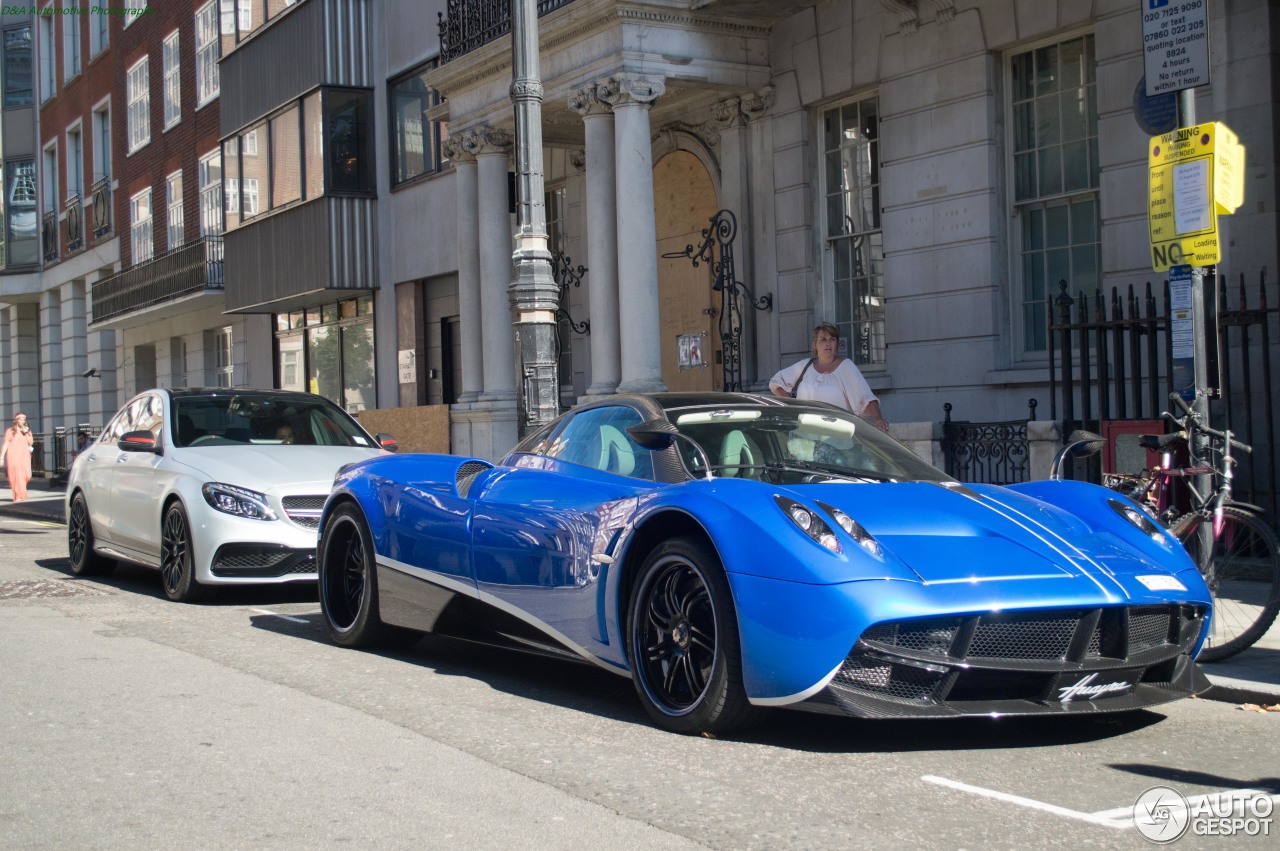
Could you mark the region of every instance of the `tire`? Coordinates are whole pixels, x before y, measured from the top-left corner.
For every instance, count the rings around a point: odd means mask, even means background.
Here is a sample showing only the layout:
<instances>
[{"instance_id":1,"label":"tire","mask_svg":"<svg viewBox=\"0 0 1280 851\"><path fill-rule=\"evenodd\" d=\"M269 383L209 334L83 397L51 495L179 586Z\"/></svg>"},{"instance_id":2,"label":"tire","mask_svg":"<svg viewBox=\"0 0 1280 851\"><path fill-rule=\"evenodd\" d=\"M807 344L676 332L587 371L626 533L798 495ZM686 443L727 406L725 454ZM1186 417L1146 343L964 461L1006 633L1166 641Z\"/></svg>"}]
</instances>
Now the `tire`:
<instances>
[{"instance_id":1,"label":"tire","mask_svg":"<svg viewBox=\"0 0 1280 851\"><path fill-rule=\"evenodd\" d=\"M77 493L72 500L68 520L68 549L72 574L79 576L89 576L110 574L115 568L116 562L100 555L94 551L95 537L87 508L87 501L82 493Z\"/></svg>"},{"instance_id":2,"label":"tire","mask_svg":"<svg viewBox=\"0 0 1280 851\"><path fill-rule=\"evenodd\" d=\"M647 556L633 582L628 621L628 636L634 685L643 707L658 726L680 734L721 734L742 728L757 719L759 713L748 702L742 682L740 646L735 608L726 577L715 553L703 542L688 538L676 538L662 544Z\"/></svg>"},{"instance_id":3,"label":"tire","mask_svg":"<svg viewBox=\"0 0 1280 851\"><path fill-rule=\"evenodd\" d=\"M170 600L186 603L200 602L209 596L210 588L199 584L195 576L193 545L189 520L182 504L175 501L164 512L161 528L161 574L164 593Z\"/></svg>"},{"instance_id":4,"label":"tire","mask_svg":"<svg viewBox=\"0 0 1280 851\"><path fill-rule=\"evenodd\" d=\"M1268 631L1280 610L1280 549L1271 530L1249 511L1231 506L1224 508L1224 524L1213 551L1213 564L1201 566L1201 559L1196 558L1197 543L1193 535L1188 542L1193 557L1204 575L1212 596L1213 608L1210 630L1198 658L1202 662L1221 661L1250 647Z\"/></svg>"},{"instance_id":5,"label":"tire","mask_svg":"<svg viewBox=\"0 0 1280 851\"><path fill-rule=\"evenodd\" d=\"M365 648L390 645L405 646L422 635L410 630L391 627L382 622L379 612L375 552L367 523L358 506L347 503L336 507L325 528L317 552L320 601L325 626L331 639L338 645L355 648Z\"/></svg>"}]
</instances>

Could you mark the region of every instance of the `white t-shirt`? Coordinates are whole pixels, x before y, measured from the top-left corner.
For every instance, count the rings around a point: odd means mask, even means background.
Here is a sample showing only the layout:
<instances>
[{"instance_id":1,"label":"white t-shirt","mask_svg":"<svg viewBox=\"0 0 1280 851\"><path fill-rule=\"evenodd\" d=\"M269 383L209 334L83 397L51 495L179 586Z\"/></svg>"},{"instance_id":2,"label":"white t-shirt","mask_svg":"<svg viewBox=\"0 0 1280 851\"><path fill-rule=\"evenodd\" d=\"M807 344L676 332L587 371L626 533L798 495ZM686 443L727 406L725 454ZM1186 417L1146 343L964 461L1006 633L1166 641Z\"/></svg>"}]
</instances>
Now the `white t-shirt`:
<instances>
[{"instance_id":1,"label":"white t-shirt","mask_svg":"<svg viewBox=\"0 0 1280 851\"><path fill-rule=\"evenodd\" d=\"M796 399L826 402L848 410L857 415L863 415L868 405L877 400L868 383L852 360L844 357L832 372L824 374L816 369L816 359L800 380L801 373L810 360L805 359L779 371L769 380L770 387L779 387L789 394L798 379L800 381Z\"/></svg>"}]
</instances>

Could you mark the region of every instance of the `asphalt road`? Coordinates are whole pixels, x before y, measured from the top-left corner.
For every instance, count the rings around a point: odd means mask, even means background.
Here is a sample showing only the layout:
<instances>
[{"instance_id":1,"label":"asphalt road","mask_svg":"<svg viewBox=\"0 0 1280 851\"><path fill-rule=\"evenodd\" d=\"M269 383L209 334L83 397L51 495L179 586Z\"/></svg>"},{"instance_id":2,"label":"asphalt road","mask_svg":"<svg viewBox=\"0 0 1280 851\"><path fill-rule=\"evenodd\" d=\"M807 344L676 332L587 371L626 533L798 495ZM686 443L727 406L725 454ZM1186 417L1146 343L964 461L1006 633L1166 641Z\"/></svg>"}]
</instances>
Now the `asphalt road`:
<instances>
[{"instance_id":1,"label":"asphalt road","mask_svg":"<svg viewBox=\"0 0 1280 851\"><path fill-rule=\"evenodd\" d=\"M628 681L590 667L429 637L404 652L375 654L336 648L322 634L312 587L232 591L203 606L166 602L154 571L125 567L106 580L70 578L65 557L65 526L0 516L0 848L388 848L575 849L936 847L941 848L1150 847L1133 825L1132 806L1145 789L1164 784L1190 797L1238 789L1280 790L1280 713L1253 713L1221 701L1185 700L1158 710L1105 717L871 723L781 711L741 740L690 738L661 732L648 724ZM1274 846L1280 827L1266 820L1271 837L1186 836L1176 844L1189 847Z\"/></svg>"}]
</instances>

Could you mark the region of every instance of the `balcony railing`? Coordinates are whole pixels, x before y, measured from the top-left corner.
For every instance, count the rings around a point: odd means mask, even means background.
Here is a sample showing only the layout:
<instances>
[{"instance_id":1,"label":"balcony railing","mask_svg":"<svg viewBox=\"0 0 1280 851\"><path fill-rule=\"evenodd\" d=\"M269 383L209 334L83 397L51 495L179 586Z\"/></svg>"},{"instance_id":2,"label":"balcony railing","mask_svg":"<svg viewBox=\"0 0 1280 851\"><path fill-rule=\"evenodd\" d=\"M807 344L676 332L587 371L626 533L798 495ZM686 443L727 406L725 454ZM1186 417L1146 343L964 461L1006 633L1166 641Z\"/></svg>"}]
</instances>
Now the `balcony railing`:
<instances>
[{"instance_id":1,"label":"balcony railing","mask_svg":"<svg viewBox=\"0 0 1280 851\"><path fill-rule=\"evenodd\" d=\"M109 175L95 182L91 190L92 212L91 222L95 239L110 233L112 229L111 216L111 181Z\"/></svg>"},{"instance_id":2,"label":"balcony railing","mask_svg":"<svg viewBox=\"0 0 1280 851\"><path fill-rule=\"evenodd\" d=\"M94 283L92 287L92 324L104 322L132 312L161 305L185 296L209 290L223 290L223 237L218 235L203 237L146 262Z\"/></svg>"},{"instance_id":3,"label":"balcony railing","mask_svg":"<svg viewBox=\"0 0 1280 851\"><path fill-rule=\"evenodd\" d=\"M59 255L59 236L57 226L57 213L55 209L44 214L42 228L42 241L44 261L49 262L57 260Z\"/></svg>"},{"instance_id":4,"label":"balcony railing","mask_svg":"<svg viewBox=\"0 0 1280 851\"><path fill-rule=\"evenodd\" d=\"M65 220L67 240L67 249L68 253L82 249L84 244L83 233L83 202L81 197L78 193L66 199L65 208Z\"/></svg>"},{"instance_id":5,"label":"balcony railing","mask_svg":"<svg viewBox=\"0 0 1280 851\"><path fill-rule=\"evenodd\" d=\"M438 12L440 45L440 63L445 63L502 36L510 31L510 0L447 0L447 15ZM572 2L572 0L540 0L537 4L538 16L541 17Z\"/></svg>"}]
</instances>

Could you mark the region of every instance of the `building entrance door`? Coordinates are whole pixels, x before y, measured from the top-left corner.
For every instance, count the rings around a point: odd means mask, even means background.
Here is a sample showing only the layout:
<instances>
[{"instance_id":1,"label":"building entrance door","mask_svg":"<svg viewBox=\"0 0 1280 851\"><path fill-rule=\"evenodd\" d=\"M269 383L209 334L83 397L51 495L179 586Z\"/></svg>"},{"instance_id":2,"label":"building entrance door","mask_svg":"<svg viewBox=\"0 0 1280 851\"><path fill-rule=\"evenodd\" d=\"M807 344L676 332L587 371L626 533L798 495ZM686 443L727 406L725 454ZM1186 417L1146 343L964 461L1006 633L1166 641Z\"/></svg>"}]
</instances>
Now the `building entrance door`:
<instances>
[{"instance_id":1,"label":"building entrance door","mask_svg":"<svg viewBox=\"0 0 1280 851\"><path fill-rule=\"evenodd\" d=\"M723 378L720 363L720 344L717 329L718 295L712 292L714 276L710 266L704 262L695 268L688 257L664 258L664 254L683 252L688 245L699 246L703 240L702 232L718 209L710 175L697 157L685 151L677 151L663 157L654 166L654 181L660 311L662 380L670 391L705 391L721 389Z\"/></svg>"}]
</instances>

